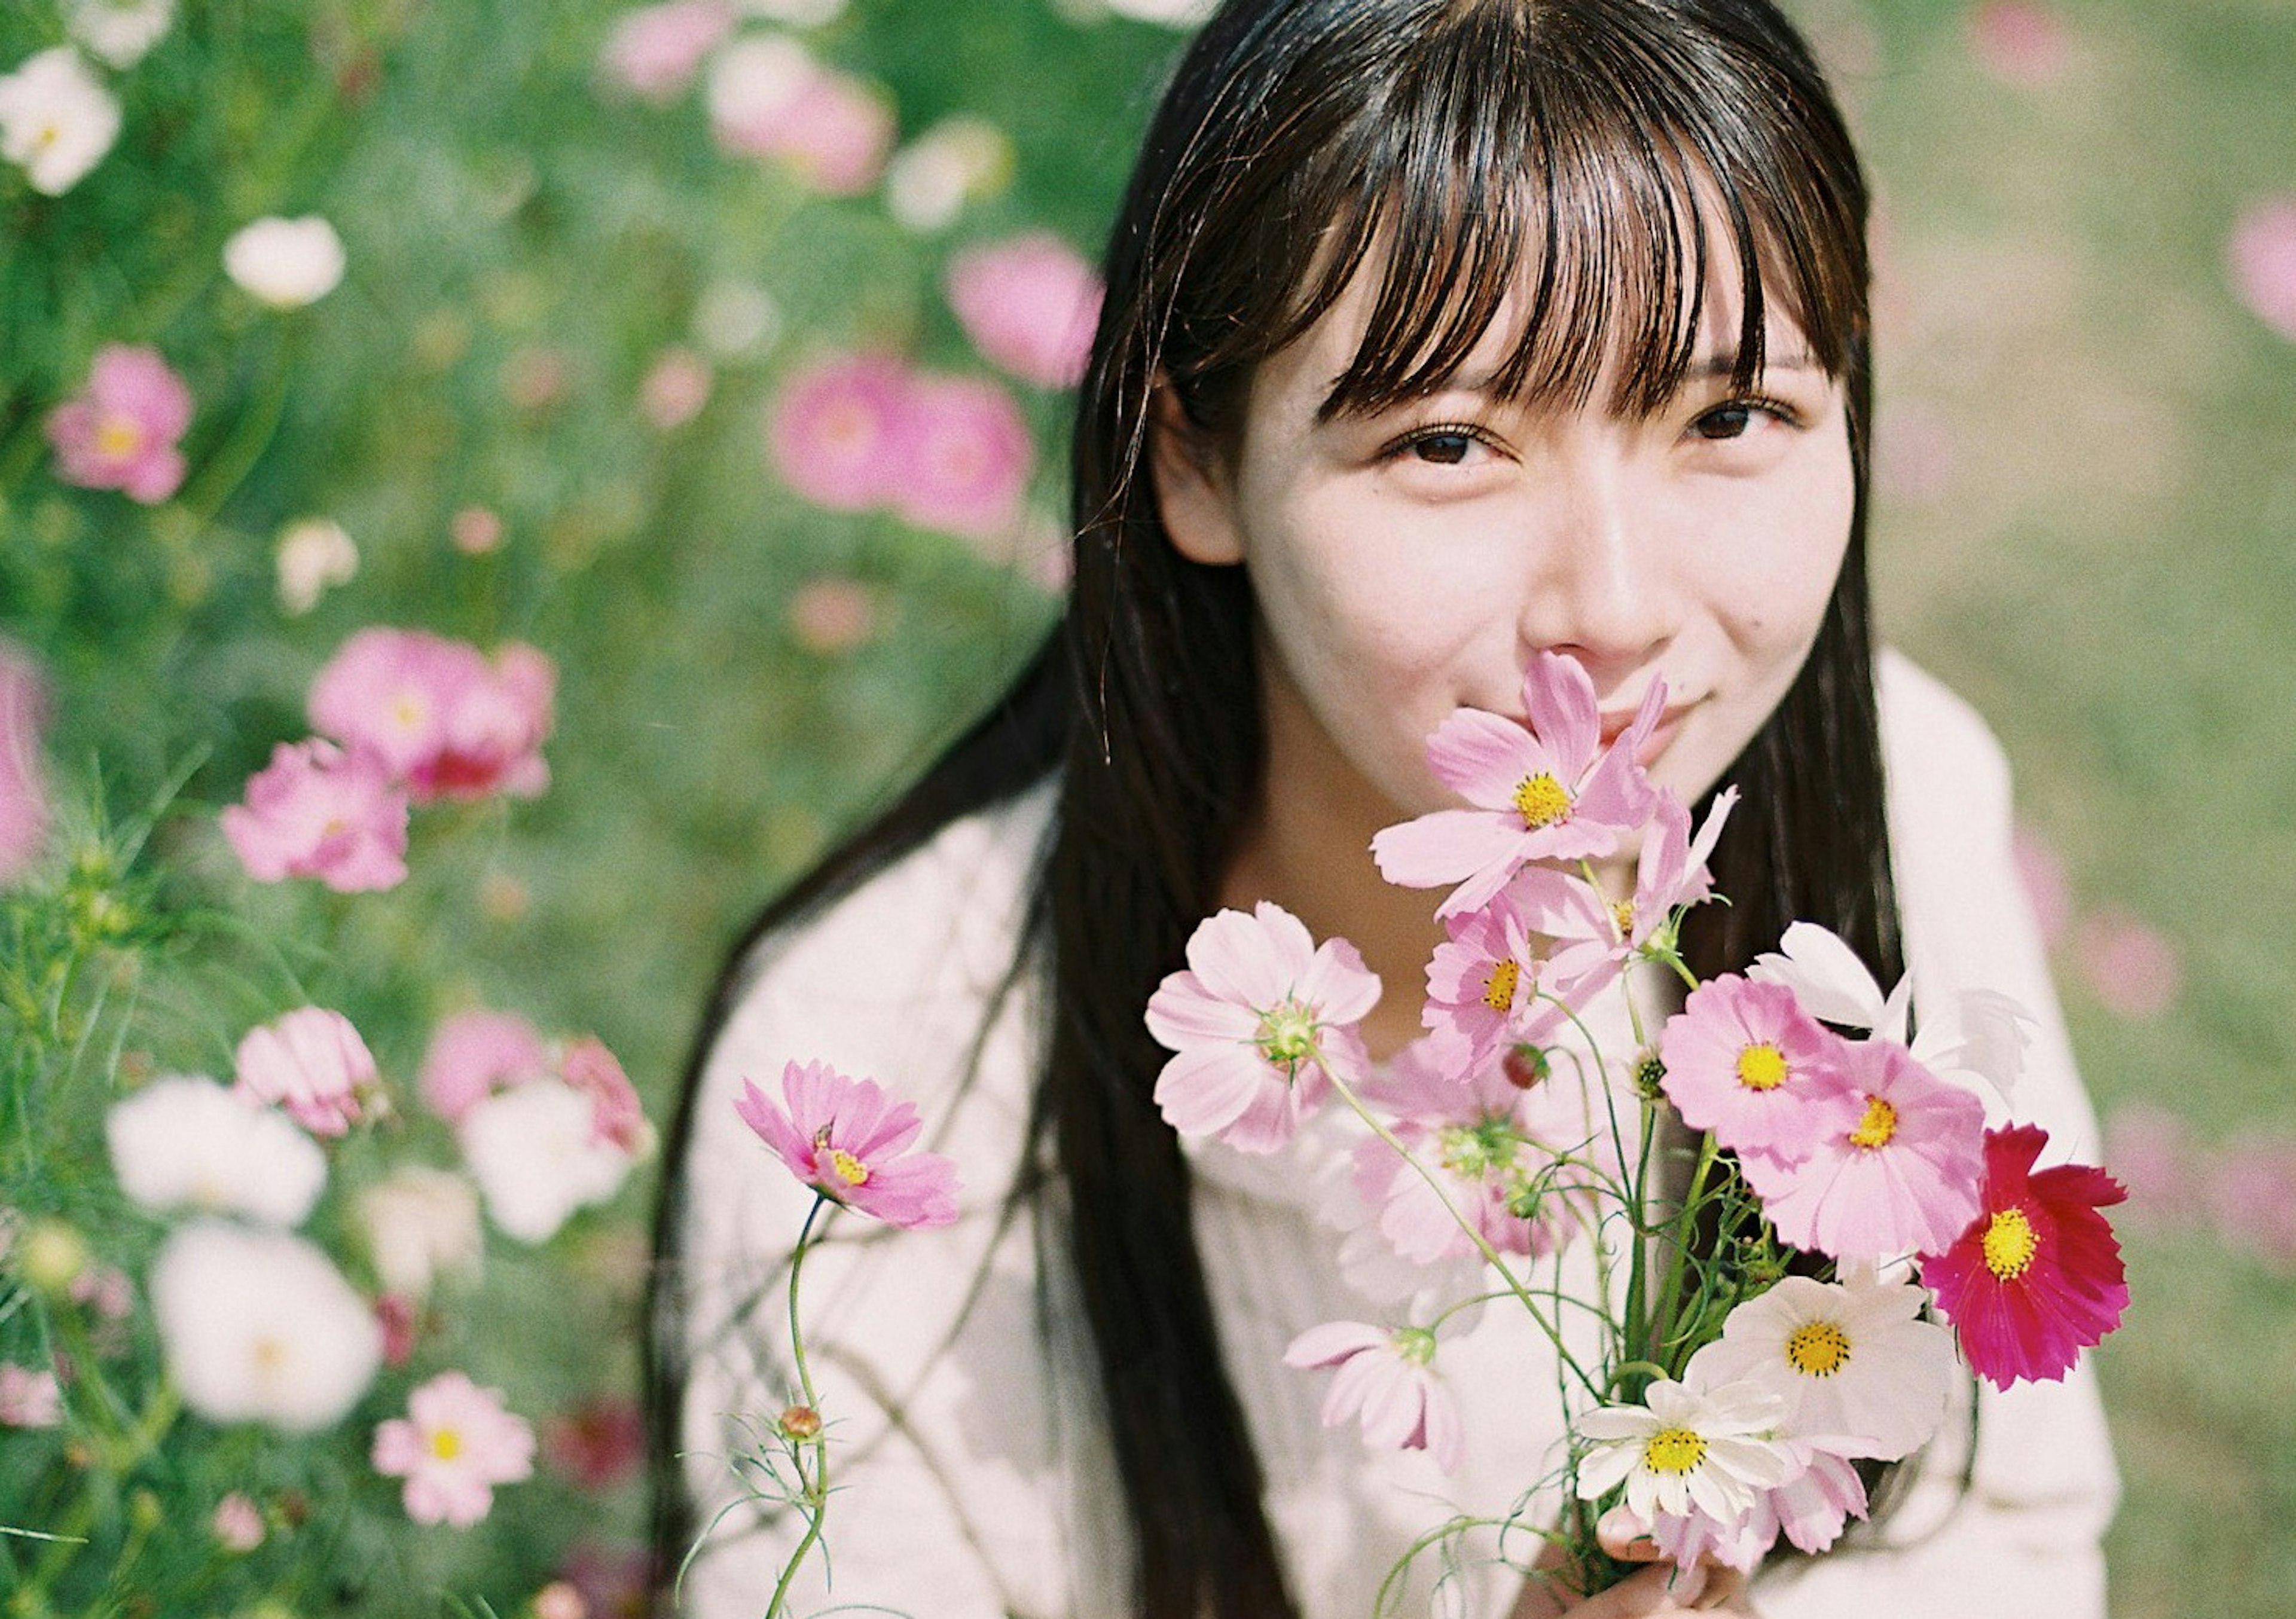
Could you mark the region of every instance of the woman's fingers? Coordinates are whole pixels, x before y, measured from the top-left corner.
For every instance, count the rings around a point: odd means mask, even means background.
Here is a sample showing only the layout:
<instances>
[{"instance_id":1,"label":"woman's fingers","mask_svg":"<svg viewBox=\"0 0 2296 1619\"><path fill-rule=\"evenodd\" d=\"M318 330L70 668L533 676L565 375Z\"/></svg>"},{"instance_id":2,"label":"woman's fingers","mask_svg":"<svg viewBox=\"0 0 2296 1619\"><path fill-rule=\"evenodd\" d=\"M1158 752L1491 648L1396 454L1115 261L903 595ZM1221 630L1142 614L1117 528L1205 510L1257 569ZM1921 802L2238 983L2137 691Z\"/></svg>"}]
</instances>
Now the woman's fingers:
<instances>
[{"instance_id":1,"label":"woman's fingers","mask_svg":"<svg viewBox=\"0 0 2296 1619\"><path fill-rule=\"evenodd\" d=\"M1596 1525L1597 1541L1604 1553L1620 1561L1644 1563L1657 1561L1662 1554L1647 1532L1647 1526L1639 1516L1622 1504L1604 1513Z\"/></svg>"}]
</instances>

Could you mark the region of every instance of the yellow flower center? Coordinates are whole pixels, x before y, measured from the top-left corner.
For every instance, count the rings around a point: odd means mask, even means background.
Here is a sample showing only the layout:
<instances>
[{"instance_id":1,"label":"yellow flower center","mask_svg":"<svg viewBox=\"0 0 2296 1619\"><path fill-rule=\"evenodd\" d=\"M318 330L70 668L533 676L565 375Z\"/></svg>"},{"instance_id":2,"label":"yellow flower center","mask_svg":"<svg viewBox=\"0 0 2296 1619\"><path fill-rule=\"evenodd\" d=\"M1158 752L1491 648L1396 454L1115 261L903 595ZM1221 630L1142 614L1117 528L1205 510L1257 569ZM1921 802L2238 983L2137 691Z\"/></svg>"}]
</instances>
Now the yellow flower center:
<instances>
[{"instance_id":1,"label":"yellow flower center","mask_svg":"<svg viewBox=\"0 0 2296 1619\"><path fill-rule=\"evenodd\" d=\"M119 414L107 414L96 424L95 443L99 453L109 458L124 459L138 454L144 446L146 435L141 423L130 417Z\"/></svg>"},{"instance_id":2,"label":"yellow flower center","mask_svg":"<svg viewBox=\"0 0 2296 1619\"><path fill-rule=\"evenodd\" d=\"M427 706L415 693L400 693L390 706L389 714L401 730L411 732L416 730L424 723L427 714Z\"/></svg>"},{"instance_id":3,"label":"yellow flower center","mask_svg":"<svg viewBox=\"0 0 2296 1619\"><path fill-rule=\"evenodd\" d=\"M1539 830L1565 819L1572 808L1572 799L1569 792L1549 773L1542 773L1523 779L1515 790L1513 802L1529 830Z\"/></svg>"},{"instance_id":4,"label":"yellow flower center","mask_svg":"<svg viewBox=\"0 0 2296 1619\"><path fill-rule=\"evenodd\" d=\"M458 1432L452 1428L441 1428L430 1435L430 1448L434 1457L442 1461L452 1461L459 1456L464 1447Z\"/></svg>"},{"instance_id":5,"label":"yellow flower center","mask_svg":"<svg viewBox=\"0 0 2296 1619\"><path fill-rule=\"evenodd\" d=\"M865 1183L870 1178L870 1171L863 1162L844 1149L833 1149L831 1154L831 1165L835 1174L849 1186L858 1186Z\"/></svg>"},{"instance_id":6,"label":"yellow flower center","mask_svg":"<svg viewBox=\"0 0 2296 1619\"><path fill-rule=\"evenodd\" d=\"M1512 1006L1520 982L1520 966L1513 959L1506 959L1493 963L1486 982L1483 1002L1492 1010L1505 1012Z\"/></svg>"},{"instance_id":7,"label":"yellow flower center","mask_svg":"<svg viewBox=\"0 0 2296 1619\"><path fill-rule=\"evenodd\" d=\"M1828 1378L1835 1374L1849 1359L1850 1344L1847 1336L1834 1321L1812 1321L1795 1329L1785 1340L1785 1357L1792 1369L1806 1377Z\"/></svg>"},{"instance_id":8,"label":"yellow flower center","mask_svg":"<svg viewBox=\"0 0 2296 1619\"><path fill-rule=\"evenodd\" d=\"M1695 1432L1682 1427L1660 1430L1646 1442L1644 1464L1652 1472L1679 1476L1689 1473L1700 1465L1707 1451L1707 1442Z\"/></svg>"},{"instance_id":9,"label":"yellow flower center","mask_svg":"<svg viewBox=\"0 0 2296 1619\"><path fill-rule=\"evenodd\" d=\"M1300 1006L1296 1001L1288 999L1263 1013L1255 1041L1263 1058L1274 1066L1292 1069L1316 1054L1316 1023L1313 1009Z\"/></svg>"},{"instance_id":10,"label":"yellow flower center","mask_svg":"<svg viewBox=\"0 0 2296 1619\"><path fill-rule=\"evenodd\" d=\"M1784 1054L1774 1043L1759 1043L1742 1048L1734 1067L1739 1082L1745 1089L1766 1093L1784 1083L1790 1074Z\"/></svg>"},{"instance_id":11,"label":"yellow flower center","mask_svg":"<svg viewBox=\"0 0 2296 1619\"><path fill-rule=\"evenodd\" d=\"M1623 939L1631 937L1636 924L1636 912L1635 903L1630 899L1613 903L1611 909L1611 916L1619 936Z\"/></svg>"},{"instance_id":12,"label":"yellow flower center","mask_svg":"<svg viewBox=\"0 0 2296 1619\"><path fill-rule=\"evenodd\" d=\"M1893 1106L1881 1097L1869 1095L1866 1111L1860 1124L1850 1134L1849 1139L1853 1145L1866 1149L1875 1149L1887 1145L1893 1138L1898 1129L1898 1115Z\"/></svg>"},{"instance_id":13,"label":"yellow flower center","mask_svg":"<svg viewBox=\"0 0 2296 1619\"><path fill-rule=\"evenodd\" d=\"M2004 1281L2016 1280L2030 1268L2038 1252L2040 1241L2026 1215L2020 1209L2009 1208L1993 1214L1981 1241L1983 1258L1988 1268L1996 1278Z\"/></svg>"}]
</instances>

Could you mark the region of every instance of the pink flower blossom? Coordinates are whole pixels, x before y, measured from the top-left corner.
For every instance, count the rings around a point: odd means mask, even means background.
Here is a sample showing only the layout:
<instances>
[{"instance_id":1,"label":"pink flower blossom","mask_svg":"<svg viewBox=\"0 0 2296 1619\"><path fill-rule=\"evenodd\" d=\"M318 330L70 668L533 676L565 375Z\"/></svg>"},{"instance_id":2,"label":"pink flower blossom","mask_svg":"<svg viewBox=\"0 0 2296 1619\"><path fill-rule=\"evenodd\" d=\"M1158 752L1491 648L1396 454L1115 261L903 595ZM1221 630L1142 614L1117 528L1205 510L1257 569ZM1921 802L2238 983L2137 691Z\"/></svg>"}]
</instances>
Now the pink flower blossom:
<instances>
[{"instance_id":1,"label":"pink flower blossom","mask_svg":"<svg viewBox=\"0 0 2296 1619\"><path fill-rule=\"evenodd\" d=\"M516 1015L480 1010L456 1014L441 1023L433 1036L421 1069L420 1086L424 1100L433 1111L451 1124L459 1124L471 1109L493 1092L547 1074L551 1066L547 1049L535 1026Z\"/></svg>"},{"instance_id":2,"label":"pink flower blossom","mask_svg":"<svg viewBox=\"0 0 2296 1619\"><path fill-rule=\"evenodd\" d=\"M260 1103L282 1105L299 1124L317 1136L341 1136L372 1109L378 1088L376 1063L356 1028L339 1012L308 1005L248 1033L237 1047L235 1092Z\"/></svg>"},{"instance_id":3,"label":"pink flower blossom","mask_svg":"<svg viewBox=\"0 0 2296 1619\"><path fill-rule=\"evenodd\" d=\"M1712 1131L1720 1145L1738 1153L1761 1152L1783 1166L1800 1164L1828 1137L1837 1138L1857 1127L1866 1103L1864 1094L1853 1090L1848 1077L1844 1042L1808 1017L1785 986L1726 975L1701 985L1666 1025L1660 1041L1664 1089L1685 1123L1701 1131Z\"/></svg>"},{"instance_id":4,"label":"pink flower blossom","mask_svg":"<svg viewBox=\"0 0 2296 1619\"><path fill-rule=\"evenodd\" d=\"M2024 1125L1986 1132L1980 1212L1948 1245L1924 1245L1921 1277L1935 1296L1939 1312L1955 1327L1964 1357L1973 1370L2002 1389L2022 1380L2060 1380L2086 1349L2117 1328L2129 1298L2119 1244L2098 1209L2124 1200L2124 1189L2100 1169L2074 1164L2032 1169L2048 1135L2038 1126Z\"/></svg>"},{"instance_id":5,"label":"pink flower blossom","mask_svg":"<svg viewBox=\"0 0 2296 1619\"><path fill-rule=\"evenodd\" d=\"M909 388L908 372L899 361L880 355L835 356L800 369L787 379L771 413L767 439L777 474L801 497L833 511L865 511L887 503L898 483L906 449L906 421Z\"/></svg>"},{"instance_id":6,"label":"pink flower blossom","mask_svg":"<svg viewBox=\"0 0 2296 1619\"><path fill-rule=\"evenodd\" d=\"M247 1494L236 1491L229 1492L218 1502L211 1519L211 1529L218 1543L227 1550L243 1554L258 1548L266 1536L266 1527L261 1511Z\"/></svg>"},{"instance_id":7,"label":"pink flower blossom","mask_svg":"<svg viewBox=\"0 0 2296 1619\"><path fill-rule=\"evenodd\" d=\"M1037 232L964 250L951 260L946 283L949 301L965 331L983 356L1019 379L1049 389L1073 386L1083 374L1103 291L1099 278L1084 258L1051 233Z\"/></svg>"},{"instance_id":8,"label":"pink flower blossom","mask_svg":"<svg viewBox=\"0 0 2296 1619\"><path fill-rule=\"evenodd\" d=\"M2296 1142L2284 1137L2246 1142L2224 1150L2207 1176L2206 1204L2217 1231L2228 1247L2250 1253L2281 1270L2296 1271Z\"/></svg>"},{"instance_id":9,"label":"pink flower blossom","mask_svg":"<svg viewBox=\"0 0 2296 1619\"><path fill-rule=\"evenodd\" d=\"M671 431L693 420L707 404L715 380L709 363L691 348L673 347L660 352L640 384L639 401L642 413L653 427L663 432Z\"/></svg>"},{"instance_id":10,"label":"pink flower blossom","mask_svg":"<svg viewBox=\"0 0 2296 1619\"><path fill-rule=\"evenodd\" d=\"M2060 81L2071 63L2072 38L2065 21L2053 6L2032 0L1983 0L1970 15L1970 45L1979 66L2000 81L2022 88L2041 88Z\"/></svg>"},{"instance_id":11,"label":"pink flower blossom","mask_svg":"<svg viewBox=\"0 0 2296 1619\"><path fill-rule=\"evenodd\" d=\"M1034 446L1026 421L1007 390L988 379L919 375L911 379L901 415L900 473L892 490L892 505L904 519L916 526L975 537L997 534L1014 524L1031 468Z\"/></svg>"},{"instance_id":12,"label":"pink flower blossom","mask_svg":"<svg viewBox=\"0 0 2296 1619\"><path fill-rule=\"evenodd\" d=\"M601 74L610 87L657 105L667 105L685 91L705 56L728 36L736 21L734 8L721 0L669 0L628 12L618 20L602 51L599 64Z\"/></svg>"},{"instance_id":13,"label":"pink flower blossom","mask_svg":"<svg viewBox=\"0 0 2296 1619\"><path fill-rule=\"evenodd\" d=\"M946 1226L956 1219L957 1180L954 1165L939 1154L910 1150L923 1128L912 1103L894 1100L872 1079L852 1080L821 1062L787 1063L782 1081L786 1111L746 1079L735 1111L800 1181L831 1199L906 1230Z\"/></svg>"},{"instance_id":14,"label":"pink flower blossom","mask_svg":"<svg viewBox=\"0 0 2296 1619\"><path fill-rule=\"evenodd\" d=\"M500 1390L480 1388L460 1371L448 1371L417 1387L409 1397L408 1418L385 1420L376 1430L371 1462L380 1475L405 1477L404 1501L408 1516L418 1523L470 1527L489 1514L496 1485L522 1481L531 1476L536 1437L527 1421L508 1410Z\"/></svg>"},{"instance_id":15,"label":"pink flower blossom","mask_svg":"<svg viewBox=\"0 0 2296 1619\"><path fill-rule=\"evenodd\" d=\"M183 483L188 468L176 446L193 419L193 403L188 388L155 348L110 344L97 353L86 392L51 413L45 429L59 461L58 475L63 481L86 487L119 489L139 503L152 504L168 499Z\"/></svg>"},{"instance_id":16,"label":"pink flower blossom","mask_svg":"<svg viewBox=\"0 0 2296 1619\"><path fill-rule=\"evenodd\" d=\"M1874 1040L1841 1044L1843 1074L1863 1109L1817 1135L1807 1161L1791 1165L1765 1152L1743 1153L1740 1167L1783 1240L1794 1247L1848 1260L1878 1260L1940 1247L1956 1238L1978 1212L1978 1185L1984 1162L1984 1107L1977 1097L1933 1075L1894 1041Z\"/></svg>"},{"instance_id":17,"label":"pink flower blossom","mask_svg":"<svg viewBox=\"0 0 2296 1619\"><path fill-rule=\"evenodd\" d=\"M2296 192L2263 198L2250 206L2240 217L2227 244L2228 267L2234 290L2245 307L2274 331L2296 342Z\"/></svg>"},{"instance_id":18,"label":"pink flower blossom","mask_svg":"<svg viewBox=\"0 0 2296 1619\"><path fill-rule=\"evenodd\" d=\"M1566 974L1549 971L1550 961L1539 953L1542 930L1526 906L1530 884L1569 882L1558 873L1533 869L1492 898L1482 909L1446 918L1447 940L1437 947L1427 969L1423 1023L1430 1031L1431 1057L1443 1075L1460 1082L1492 1067L1505 1048L1518 1043L1542 1044L1562 1025L1578 999Z\"/></svg>"},{"instance_id":19,"label":"pink flower blossom","mask_svg":"<svg viewBox=\"0 0 2296 1619\"><path fill-rule=\"evenodd\" d=\"M791 600L788 615L791 632L800 646L818 655L830 658L851 651L869 642L877 631L876 599L869 588L855 579L831 576L815 579L801 586Z\"/></svg>"},{"instance_id":20,"label":"pink flower blossom","mask_svg":"<svg viewBox=\"0 0 2296 1619\"><path fill-rule=\"evenodd\" d=\"M498 791L520 797L536 797L548 782L548 771L538 749L554 727L554 667L542 653L521 642L506 643L490 661L472 646L420 632L373 627L353 634L316 680L309 697L315 727L352 746L371 748L408 787L416 801L476 798Z\"/></svg>"},{"instance_id":21,"label":"pink flower blossom","mask_svg":"<svg viewBox=\"0 0 2296 1619\"><path fill-rule=\"evenodd\" d=\"M559 1059L560 1076L569 1087L590 1099L593 1109L593 1142L613 1147L633 1157L641 1156L652 1142L652 1133L636 1092L617 1058L594 1035L569 1042Z\"/></svg>"},{"instance_id":22,"label":"pink flower blossom","mask_svg":"<svg viewBox=\"0 0 2296 1619\"><path fill-rule=\"evenodd\" d=\"M892 112L879 92L861 80L816 62L798 42L785 36L754 36L736 42L721 52L711 70L708 93L712 133L720 149L729 155L778 160L789 166L803 184L824 195L859 195L875 184L897 135Z\"/></svg>"},{"instance_id":23,"label":"pink flower blossom","mask_svg":"<svg viewBox=\"0 0 2296 1619\"><path fill-rule=\"evenodd\" d=\"M62 1419L61 1391L53 1370L32 1369L11 1363L0 1363L0 1426L20 1428L43 1428L57 1427Z\"/></svg>"},{"instance_id":24,"label":"pink flower blossom","mask_svg":"<svg viewBox=\"0 0 2296 1619\"><path fill-rule=\"evenodd\" d=\"M51 822L41 748L47 701L39 671L30 656L9 641L0 640L0 886L12 881L30 865L45 841Z\"/></svg>"},{"instance_id":25,"label":"pink flower blossom","mask_svg":"<svg viewBox=\"0 0 2296 1619\"><path fill-rule=\"evenodd\" d=\"M1283 1356L1285 1365L1302 1370L1338 1369L1324 1402L1320 1419L1329 1427L1359 1414L1365 1443L1374 1448L1424 1449L1445 1472L1456 1470L1466 1442L1464 1426L1453 1395L1433 1370L1436 1334L1419 1327L1392 1330L1355 1321L1335 1321L1310 1329L1294 1339Z\"/></svg>"},{"instance_id":26,"label":"pink flower blossom","mask_svg":"<svg viewBox=\"0 0 2296 1619\"><path fill-rule=\"evenodd\" d=\"M1461 1218L1499 1251L1543 1255L1559 1247L1583 1215L1582 1197L1591 1177L1566 1159L1583 1153L1595 1133L1584 1095L1558 1079L1521 1090L1496 1062L1485 1064L1463 1083L1447 1078L1428 1039L1398 1052L1385 1077L1366 1083L1364 1100L1390 1117L1396 1140L1432 1175L1435 1185L1382 1140L1368 1139L1356 1148L1352 1176L1358 1197L1374 1212L1380 1232L1398 1255L1419 1266L1476 1252Z\"/></svg>"},{"instance_id":27,"label":"pink flower blossom","mask_svg":"<svg viewBox=\"0 0 2296 1619\"><path fill-rule=\"evenodd\" d=\"M2045 944L2053 949L2064 940L2073 915L2072 887L2062 858L2053 844L2037 829L2021 822L2016 828L2013 843L2013 864L2024 895L2035 916Z\"/></svg>"},{"instance_id":28,"label":"pink flower blossom","mask_svg":"<svg viewBox=\"0 0 2296 1619\"><path fill-rule=\"evenodd\" d=\"M580 1488L594 1492L609 1490L637 1473L647 1459L644 1416L634 1400L600 1395L572 1407L545 1425L542 1452L552 1468Z\"/></svg>"},{"instance_id":29,"label":"pink flower blossom","mask_svg":"<svg viewBox=\"0 0 2296 1619\"><path fill-rule=\"evenodd\" d=\"M1381 986L1349 942L1335 938L1316 945L1303 923L1279 906L1262 900L1252 914L1225 909L1197 926L1185 948L1189 969L1168 976L1150 1000L1145 1018L1152 1035L1177 1053L1160 1071L1153 1098L1167 1121L1184 1135L1216 1135L1238 1151L1272 1152L1290 1140L1302 1116L1324 1100L1331 1076L1358 1084L1368 1070L1368 1058L1357 1026L1378 999Z\"/></svg>"},{"instance_id":30,"label":"pink flower blossom","mask_svg":"<svg viewBox=\"0 0 2296 1619\"><path fill-rule=\"evenodd\" d=\"M404 1366L412 1357L426 1324L426 1311L417 1301L400 1294L384 1293L373 1299L373 1312L380 1335L382 1358L385 1365L394 1368Z\"/></svg>"},{"instance_id":31,"label":"pink flower blossom","mask_svg":"<svg viewBox=\"0 0 2296 1619\"><path fill-rule=\"evenodd\" d=\"M2167 1013L2182 991L2183 969L2176 947L2164 934L2126 912L2104 909L2084 918L2077 929L2073 952L2089 987L2107 1008L2133 1021L2148 1021Z\"/></svg>"},{"instance_id":32,"label":"pink flower blossom","mask_svg":"<svg viewBox=\"0 0 2296 1619\"><path fill-rule=\"evenodd\" d=\"M1656 799L1635 756L1664 707L1664 682L1653 680L1634 720L1607 749L1601 745L1601 720L1592 681L1575 659L1541 651L1526 672L1522 692L1528 724L1480 710L1461 707L1430 739L1427 756L1435 775L1474 807L1435 812L1377 833L1372 849L1386 879L1408 888L1458 885L1441 907L1443 916L1479 908L1529 862L1605 856L1648 819Z\"/></svg>"},{"instance_id":33,"label":"pink flower blossom","mask_svg":"<svg viewBox=\"0 0 2296 1619\"><path fill-rule=\"evenodd\" d=\"M1655 1514L1645 1530L1662 1555L1680 1567L1687 1568L1704 1559L1751 1573L1783 1532L1796 1547L1812 1554L1830 1549L1851 1518L1868 1515L1865 1485L1850 1460L1809 1440L1784 1435L1775 1441L1792 1469L1783 1484L1757 1492L1751 1511L1742 1519L1721 1520L1695 1507L1686 1514Z\"/></svg>"},{"instance_id":34,"label":"pink flower blossom","mask_svg":"<svg viewBox=\"0 0 2296 1619\"><path fill-rule=\"evenodd\" d=\"M339 893L388 889L406 879L409 803L381 756L364 747L347 751L329 741L315 739L275 747L269 766L249 780L244 804L226 807L219 817L221 829L248 873L258 881L274 882L291 877L316 877Z\"/></svg>"},{"instance_id":35,"label":"pink flower blossom","mask_svg":"<svg viewBox=\"0 0 2296 1619\"><path fill-rule=\"evenodd\" d=\"M2128 1217L2165 1222L2193 1215L2202 1200L2194 1154L2181 1117L2165 1108L2139 1102L2118 1107L2105 1122L2103 1155L2128 1194ZM2292 1204L2296 1204L2296 1173L2292 1173L2284 1182Z\"/></svg>"}]
</instances>

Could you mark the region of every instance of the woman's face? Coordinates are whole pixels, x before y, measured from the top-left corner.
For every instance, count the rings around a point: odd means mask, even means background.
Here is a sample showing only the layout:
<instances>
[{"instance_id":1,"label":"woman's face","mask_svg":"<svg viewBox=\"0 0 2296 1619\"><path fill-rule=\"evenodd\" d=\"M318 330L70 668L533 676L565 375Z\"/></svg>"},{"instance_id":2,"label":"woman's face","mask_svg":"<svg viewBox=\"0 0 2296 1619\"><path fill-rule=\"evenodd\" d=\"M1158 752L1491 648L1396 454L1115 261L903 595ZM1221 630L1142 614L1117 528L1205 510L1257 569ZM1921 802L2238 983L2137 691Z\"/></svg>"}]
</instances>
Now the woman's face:
<instances>
[{"instance_id":1,"label":"woman's face","mask_svg":"<svg viewBox=\"0 0 2296 1619\"><path fill-rule=\"evenodd\" d=\"M1318 421L1318 409L1357 349L1373 292L1368 274L1303 339L1259 367L1234 453L1193 454L1160 434L1154 460L1161 509L1177 545L1195 560L1245 564L1258 606L1272 799L1320 794L1321 814L1376 826L1456 803L1428 768L1426 736L1463 704L1522 718L1521 675L1536 652L1574 657L1593 679L1609 736L1625 726L1653 680L1666 681L1668 706L1644 756L1654 779L1691 801L1715 783L1789 689L1814 639L1846 550L1855 494L1841 388L1813 363L1800 327L1773 309L1765 338L1768 364L1755 390L1742 397L1729 381L1739 316L1734 259L1718 252L1692 372L1675 400L1647 420L1609 414L1607 376L1577 414L1514 405L1476 387L1511 348L1507 312L1442 390L1373 416Z\"/></svg>"}]
</instances>

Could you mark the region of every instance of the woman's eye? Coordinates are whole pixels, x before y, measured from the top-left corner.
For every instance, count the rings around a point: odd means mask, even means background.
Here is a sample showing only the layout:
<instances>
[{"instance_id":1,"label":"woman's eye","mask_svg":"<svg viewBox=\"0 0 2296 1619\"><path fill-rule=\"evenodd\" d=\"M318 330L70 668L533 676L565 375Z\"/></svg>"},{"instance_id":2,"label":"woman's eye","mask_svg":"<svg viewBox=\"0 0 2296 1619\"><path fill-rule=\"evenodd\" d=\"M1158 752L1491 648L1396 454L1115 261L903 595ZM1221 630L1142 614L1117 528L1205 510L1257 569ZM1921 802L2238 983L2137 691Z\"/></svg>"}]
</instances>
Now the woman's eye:
<instances>
[{"instance_id":1,"label":"woman's eye","mask_svg":"<svg viewBox=\"0 0 2296 1619\"><path fill-rule=\"evenodd\" d=\"M1397 459L1407 457L1424 464L1456 467L1465 462L1480 442L1478 435L1462 429L1436 427L1409 435L1389 453Z\"/></svg>"},{"instance_id":2,"label":"woman's eye","mask_svg":"<svg viewBox=\"0 0 2296 1619\"><path fill-rule=\"evenodd\" d=\"M1693 429L1699 437L1710 440L1728 440L1742 437L1752 424L1757 407L1748 403L1734 402L1716 407L1702 413L1693 423Z\"/></svg>"}]
</instances>

